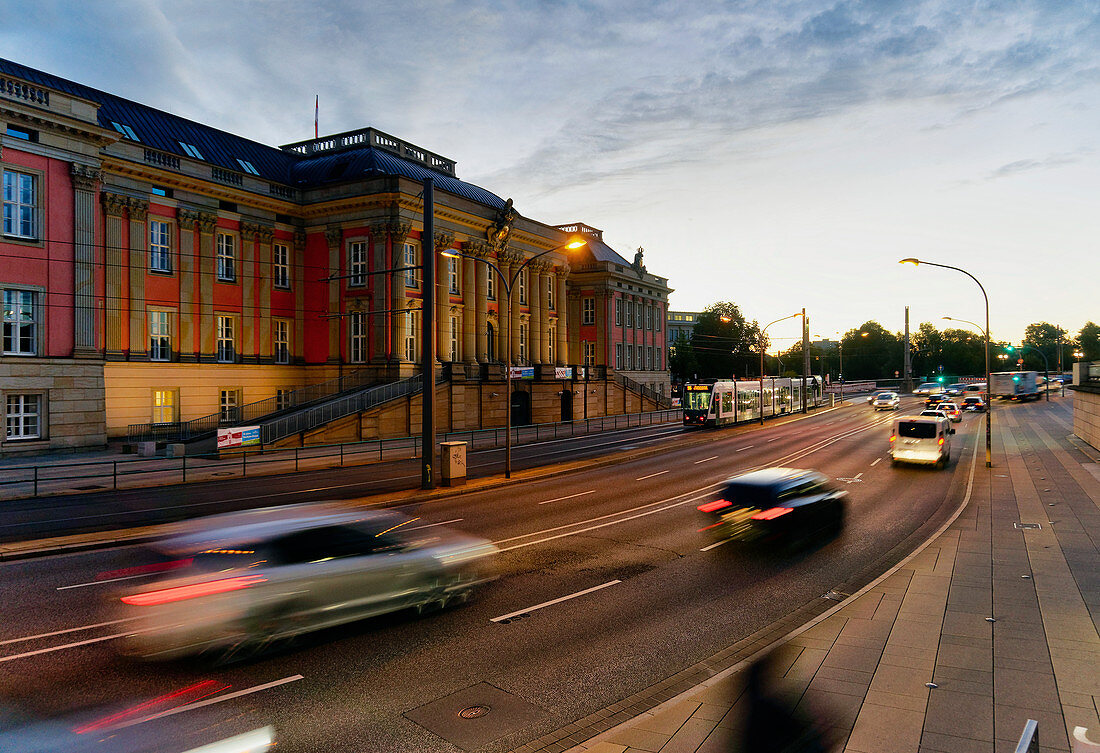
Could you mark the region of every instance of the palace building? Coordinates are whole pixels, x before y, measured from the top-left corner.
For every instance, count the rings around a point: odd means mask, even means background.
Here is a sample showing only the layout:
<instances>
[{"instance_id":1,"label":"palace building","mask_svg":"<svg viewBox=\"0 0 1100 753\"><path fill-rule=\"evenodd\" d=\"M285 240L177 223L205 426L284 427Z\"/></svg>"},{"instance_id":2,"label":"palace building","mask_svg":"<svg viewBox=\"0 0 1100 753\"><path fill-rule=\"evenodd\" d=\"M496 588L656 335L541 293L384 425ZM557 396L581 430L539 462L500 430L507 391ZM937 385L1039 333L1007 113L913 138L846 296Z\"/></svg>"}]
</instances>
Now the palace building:
<instances>
[{"instance_id":1,"label":"palace building","mask_svg":"<svg viewBox=\"0 0 1100 753\"><path fill-rule=\"evenodd\" d=\"M86 447L129 436L184 442L215 426L259 422L378 386L408 383L420 372L424 256L435 257L435 333L446 393L445 429L502 425L508 404L518 422L570 420L577 380L600 383L602 391L585 389L584 416L654 408L668 383L660 330L667 308L668 282L645 271L640 252L633 266L603 243L601 233L585 225L554 226L524 217L507 200L458 178L454 161L369 127L274 148L33 69L0 58L0 156L4 210L0 273L4 320L0 391L6 429L0 452ZM372 397L346 416L342 430L290 422L286 442L398 433L413 423L408 399L403 422L364 418ZM423 184L428 177L434 182L434 238L424 238ZM500 399L504 363L520 370L516 399ZM588 242L579 252L564 248L576 236Z\"/></svg>"}]
</instances>

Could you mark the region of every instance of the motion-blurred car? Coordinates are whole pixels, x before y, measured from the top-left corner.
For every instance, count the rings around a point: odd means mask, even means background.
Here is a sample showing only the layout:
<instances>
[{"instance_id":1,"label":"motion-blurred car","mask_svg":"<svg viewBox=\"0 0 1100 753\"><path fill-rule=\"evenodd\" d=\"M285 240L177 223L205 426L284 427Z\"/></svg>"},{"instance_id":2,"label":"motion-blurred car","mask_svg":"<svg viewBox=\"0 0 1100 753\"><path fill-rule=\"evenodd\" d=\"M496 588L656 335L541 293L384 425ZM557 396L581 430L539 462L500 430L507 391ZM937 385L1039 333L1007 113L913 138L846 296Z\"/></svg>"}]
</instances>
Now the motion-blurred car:
<instances>
[{"instance_id":1,"label":"motion-blurred car","mask_svg":"<svg viewBox=\"0 0 1100 753\"><path fill-rule=\"evenodd\" d=\"M964 398L960 409L966 412L983 412L987 409L985 403L982 397L976 396L969 396Z\"/></svg>"},{"instance_id":2,"label":"motion-blurred car","mask_svg":"<svg viewBox=\"0 0 1100 753\"><path fill-rule=\"evenodd\" d=\"M389 511L367 511L325 503L269 508L213 516L182 524L178 534L150 546L147 568L158 573L119 598L120 618L136 618L124 643L126 653L159 660L207 651L224 658L239 657L295 635L406 608L423 611L467 600L474 588L492 578L491 559L498 549L490 542L431 526L417 525L417 521Z\"/></svg>"},{"instance_id":3,"label":"motion-blurred car","mask_svg":"<svg viewBox=\"0 0 1100 753\"><path fill-rule=\"evenodd\" d=\"M939 393L943 391L942 385L936 382L927 382L921 384L914 390L914 394L921 395L927 395Z\"/></svg>"},{"instance_id":4,"label":"motion-blurred car","mask_svg":"<svg viewBox=\"0 0 1100 753\"><path fill-rule=\"evenodd\" d=\"M934 394L930 394L926 397L925 404L925 408L933 408L941 402L950 401L950 397L944 393L938 393Z\"/></svg>"},{"instance_id":5,"label":"motion-blurred car","mask_svg":"<svg viewBox=\"0 0 1100 753\"><path fill-rule=\"evenodd\" d=\"M817 471L778 467L750 472L734 477L725 482L720 498L696 507L699 511L705 513L712 522L700 530L708 532L719 540L731 540L760 543L780 542L795 545L822 531L840 531L843 527L847 493L835 487L830 479Z\"/></svg>"},{"instance_id":6,"label":"motion-blurred car","mask_svg":"<svg viewBox=\"0 0 1100 753\"><path fill-rule=\"evenodd\" d=\"M925 409L920 412L919 416L933 417L946 419L950 421L950 416L945 411L937 409Z\"/></svg>"},{"instance_id":7,"label":"motion-blurred car","mask_svg":"<svg viewBox=\"0 0 1100 753\"><path fill-rule=\"evenodd\" d=\"M964 392L967 385L964 383L952 383L954 384L947 385L944 390L946 394L952 397L956 397L960 395Z\"/></svg>"},{"instance_id":8,"label":"motion-blurred car","mask_svg":"<svg viewBox=\"0 0 1100 753\"><path fill-rule=\"evenodd\" d=\"M876 412L879 410L898 410L900 404L900 400L898 394L894 392L881 392L874 396L871 402L871 406Z\"/></svg>"},{"instance_id":9,"label":"motion-blurred car","mask_svg":"<svg viewBox=\"0 0 1100 753\"><path fill-rule=\"evenodd\" d=\"M950 425L950 421L940 411L925 411L919 416L906 416L894 418L889 442L891 463L894 467L901 463L931 464L938 468L945 468L950 460L951 438L955 431ZM934 412L938 415L927 415Z\"/></svg>"},{"instance_id":10,"label":"motion-blurred car","mask_svg":"<svg viewBox=\"0 0 1100 753\"><path fill-rule=\"evenodd\" d=\"M935 410L945 413L950 420L957 423L962 421L962 414L961 410L955 402L943 401L936 405Z\"/></svg>"}]
</instances>

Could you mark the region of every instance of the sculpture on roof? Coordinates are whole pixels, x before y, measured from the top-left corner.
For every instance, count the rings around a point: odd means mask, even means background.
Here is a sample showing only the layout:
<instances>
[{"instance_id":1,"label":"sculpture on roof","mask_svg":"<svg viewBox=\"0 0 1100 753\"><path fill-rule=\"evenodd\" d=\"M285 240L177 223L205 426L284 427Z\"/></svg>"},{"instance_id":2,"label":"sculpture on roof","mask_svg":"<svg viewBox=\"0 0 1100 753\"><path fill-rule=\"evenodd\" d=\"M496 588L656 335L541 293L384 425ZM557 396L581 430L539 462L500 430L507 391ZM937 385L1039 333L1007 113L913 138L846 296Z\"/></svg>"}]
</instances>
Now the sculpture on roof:
<instances>
[{"instance_id":1,"label":"sculpture on roof","mask_svg":"<svg viewBox=\"0 0 1100 753\"><path fill-rule=\"evenodd\" d=\"M644 249L643 247L638 247L632 265L634 269L640 273L646 272L643 261Z\"/></svg>"},{"instance_id":2,"label":"sculpture on roof","mask_svg":"<svg viewBox=\"0 0 1100 753\"><path fill-rule=\"evenodd\" d=\"M513 207L513 201L510 197L506 202L505 207L499 211L495 222L488 227L487 232L487 239L492 246L498 249L502 248L507 242L510 236L517 213Z\"/></svg>"}]
</instances>

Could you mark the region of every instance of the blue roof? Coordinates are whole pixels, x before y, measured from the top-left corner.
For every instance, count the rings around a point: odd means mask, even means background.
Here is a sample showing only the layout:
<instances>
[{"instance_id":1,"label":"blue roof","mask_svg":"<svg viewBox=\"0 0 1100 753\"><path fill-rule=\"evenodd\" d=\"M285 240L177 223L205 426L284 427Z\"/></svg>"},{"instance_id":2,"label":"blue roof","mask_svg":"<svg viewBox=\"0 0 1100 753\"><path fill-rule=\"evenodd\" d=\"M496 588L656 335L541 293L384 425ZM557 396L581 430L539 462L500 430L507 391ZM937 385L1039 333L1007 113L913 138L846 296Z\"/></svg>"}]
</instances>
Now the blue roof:
<instances>
[{"instance_id":1,"label":"blue roof","mask_svg":"<svg viewBox=\"0 0 1100 753\"><path fill-rule=\"evenodd\" d=\"M179 142L195 147L204 162L240 173L247 173L237 159L250 162L261 178L301 188L322 184L354 180L367 175L399 175L419 181L431 175L439 189L496 209L502 209L506 202L491 192L376 148L368 147L312 156L305 156L250 140L1 58L0 73L98 103L98 122L101 127L117 131L113 123L129 127L142 145L188 159L195 158Z\"/></svg>"}]
</instances>

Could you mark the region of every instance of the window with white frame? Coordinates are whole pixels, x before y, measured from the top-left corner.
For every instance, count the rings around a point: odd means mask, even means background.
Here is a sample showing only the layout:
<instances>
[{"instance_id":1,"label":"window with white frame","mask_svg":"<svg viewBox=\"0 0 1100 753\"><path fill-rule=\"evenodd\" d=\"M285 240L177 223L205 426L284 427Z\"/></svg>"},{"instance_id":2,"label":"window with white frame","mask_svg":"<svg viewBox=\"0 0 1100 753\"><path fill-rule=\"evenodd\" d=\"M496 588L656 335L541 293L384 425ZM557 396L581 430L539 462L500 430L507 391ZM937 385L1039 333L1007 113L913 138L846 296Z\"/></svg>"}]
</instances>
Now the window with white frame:
<instances>
[{"instance_id":1,"label":"window with white frame","mask_svg":"<svg viewBox=\"0 0 1100 753\"><path fill-rule=\"evenodd\" d=\"M556 331L556 325L552 322L548 328L547 334L548 340L548 349L547 347L549 363L554 363L555 357Z\"/></svg>"},{"instance_id":2,"label":"window with white frame","mask_svg":"<svg viewBox=\"0 0 1100 753\"><path fill-rule=\"evenodd\" d=\"M420 311L410 310L405 313L405 333L406 333L404 346L405 356L405 360L412 362L416 362L418 357L417 340L417 331L420 314Z\"/></svg>"},{"instance_id":3,"label":"window with white frame","mask_svg":"<svg viewBox=\"0 0 1100 753\"><path fill-rule=\"evenodd\" d=\"M595 324L595 298L582 298L582 324L588 325Z\"/></svg>"},{"instance_id":4,"label":"window with white frame","mask_svg":"<svg viewBox=\"0 0 1100 753\"><path fill-rule=\"evenodd\" d=\"M555 299L554 295L555 281L553 276L547 276L546 280L547 284L545 297L547 308L551 310L555 310Z\"/></svg>"},{"instance_id":5,"label":"window with white frame","mask_svg":"<svg viewBox=\"0 0 1100 753\"><path fill-rule=\"evenodd\" d=\"M527 361L528 324L525 322L521 322L519 329L519 363L526 363Z\"/></svg>"},{"instance_id":6,"label":"window with white frame","mask_svg":"<svg viewBox=\"0 0 1100 753\"><path fill-rule=\"evenodd\" d=\"M616 326L621 326L623 323L623 302L622 298L615 298L615 322Z\"/></svg>"},{"instance_id":7,"label":"window with white frame","mask_svg":"<svg viewBox=\"0 0 1100 753\"><path fill-rule=\"evenodd\" d=\"M348 243L348 287L361 287L366 284L367 266L367 243L361 241Z\"/></svg>"},{"instance_id":8,"label":"window with white frame","mask_svg":"<svg viewBox=\"0 0 1100 753\"><path fill-rule=\"evenodd\" d=\"M652 370L653 348L650 346L646 346L646 357L645 366L646 370Z\"/></svg>"},{"instance_id":9,"label":"window with white frame","mask_svg":"<svg viewBox=\"0 0 1100 753\"><path fill-rule=\"evenodd\" d=\"M158 220L149 220L149 267L151 271L168 273L172 272L170 233L171 228L170 223Z\"/></svg>"},{"instance_id":10,"label":"window with white frame","mask_svg":"<svg viewBox=\"0 0 1100 753\"><path fill-rule=\"evenodd\" d=\"M171 357L171 334L170 311L149 311L149 360L154 361L169 361Z\"/></svg>"},{"instance_id":11,"label":"window with white frame","mask_svg":"<svg viewBox=\"0 0 1100 753\"><path fill-rule=\"evenodd\" d=\"M643 312L643 305L640 301L635 304L636 314L636 328L640 330L643 326L644 322L643 321L644 317Z\"/></svg>"},{"instance_id":12,"label":"window with white frame","mask_svg":"<svg viewBox=\"0 0 1100 753\"><path fill-rule=\"evenodd\" d=\"M273 319L273 354L275 363L282 364L286 364L290 363L290 324L289 320L283 319Z\"/></svg>"},{"instance_id":13,"label":"window with white frame","mask_svg":"<svg viewBox=\"0 0 1100 753\"><path fill-rule=\"evenodd\" d=\"M582 347L583 359L585 367L595 366L596 348L595 343L590 341L582 341Z\"/></svg>"},{"instance_id":14,"label":"window with white frame","mask_svg":"<svg viewBox=\"0 0 1100 753\"><path fill-rule=\"evenodd\" d=\"M273 248L273 276L273 285L278 288L290 288L290 277L289 246L281 244L276 244Z\"/></svg>"},{"instance_id":15,"label":"window with white frame","mask_svg":"<svg viewBox=\"0 0 1100 753\"><path fill-rule=\"evenodd\" d=\"M3 354L31 356L37 354L37 339L38 335L37 316L37 292L28 290L7 289L3 291Z\"/></svg>"},{"instance_id":16,"label":"window with white frame","mask_svg":"<svg viewBox=\"0 0 1100 753\"><path fill-rule=\"evenodd\" d=\"M291 407L291 396L292 390L283 388L276 389L275 397L277 410L284 410Z\"/></svg>"},{"instance_id":17,"label":"window with white frame","mask_svg":"<svg viewBox=\"0 0 1100 753\"><path fill-rule=\"evenodd\" d=\"M521 304L527 304L527 297L526 293L527 289L528 268L523 268L520 273L518 280L519 290L519 300Z\"/></svg>"},{"instance_id":18,"label":"window with white frame","mask_svg":"<svg viewBox=\"0 0 1100 753\"><path fill-rule=\"evenodd\" d=\"M496 272L490 268L487 275L486 292L487 299L494 300L496 299L495 290L496 287L495 282L495 276Z\"/></svg>"},{"instance_id":19,"label":"window with white frame","mask_svg":"<svg viewBox=\"0 0 1100 753\"><path fill-rule=\"evenodd\" d=\"M240 401L240 392L236 389L223 389L219 391L219 400L220 418L222 422L231 423L238 421L238 408Z\"/></svg>"},{"instance_id":20,"label":"window with white frame","mask_svg":"<svg viewBox=\"0 0 1100 753\"><path fill-rule=\"evenodd\" d=\"M634 366L633 360L634 356L634 349L632 345L626 345L626 349L625 368L628 370L633 370Z\"/></svg>"},{"instance_id":21,"label":"window with white frame","mask_svg":"<svg viewBox=\"0 0 1100 753\"><path fill-rule=\"evenodd\" d=\"M353 363L365 363L367 356L367 346L366 313L361 311L351 312L349 319L349 361Z\"/></svg>"},{"instance_id":22,"label":"window with white frame","mask_svg":"<svg viewBox=\"0 0 1100 753\"><path fill-rule=\"evenodd\" d=\"M177 420L176 405L177 407L176 390L159 389L153 391L152 423L171 423Z\"/></svg>"},{"instance_id":23,"label":"window with white frame","mask_svg":"<svg viewBox=\"0 0 1100 753\"><path fill-rule=\"evenodd\" d=\"M4 235L28 239L38 239L38 178L34 175L13 170L3 170L3 231Z\"/></svg>"},{"instance_id":24,"label":"window with white frame","mask_svg":"<svg viewBox=\"0 0 1100 753\"><path fill-rule=\"evenodd\" d=\"M235 259L235 237L225 233L218 233L216 244L216 276L218 281L227 282L235 282L237 278Z\"/></svg>"},{"instance_id":25,"label":"window with white frame","mask_svg":"<svg viewBox=\"0 0 1100 753\"><path fill-rule=\"evenodd\" d=\"M406 287L413 288L419 287L419 270L415 268L418 264L417 246L412 243L404 243L403 248L403 254L405 270L405 283Z\"/></svg>"},{"instance_id":26,"label":"window with white frame","mask_svg":"<svg viewBox=\"0 0 1100 753\"><path fill-rule=\"evenodd\" d=\"M41 422L42 396L35 394L7 394L6 399L6 411L5 416L7 440L21 440L41 438Z\"/></svg>"},{"instance_id":27,"label":"window with white frame","mask_svg":"<svg viewBox=\"0 0 1100 753\"><path fill-rule=\"evenodd\" d=\"M615 367L618 371L623 369L623 343L617 343L615 347Z\"/></svg>"},{"instance_id":28,"label":"window with white frame","mask_svg":"<svg viewBox=\"0 0 1100 753\"><path fill-rule=\"evenodd\" d=\"M654 310L652 306L646 305L646 330L653 330L653 318Z\"/></svg>"},{"instance_id":29,"label":"window with white frame","mask_svg":"<svg viewBox=\"0 0 1100 753\"><path fill-rule=\"evenodd\" d=\"M655 309L655 331L660 332L661 330L661 322L664 317L661 307L658 305Z\"/></svg>"},{"instance_id":30,"label":"window with white frame","mask_svg":"<svg viewBox=\"0 0 1100 753\"><path fill-rule=\"evenodd\" d=\"M234 318L231 316L220 315L216 317L217 333L217 361L221 363L231 363L235 361L236 352L234 335L235 331L235 325Z\"/></svg>"},{"instance_id":31,"label":"window with white frame","mask_svg":"<svg viewBox=\"0 0 1100 753\"><path fill-rule=\"evenodd\" d=\"M625 326L629 328L633 328L633 304L629 301L624 302L625 310Z\"/></svg>"},{"instance_id":32,"label":"window with white frame","mask_svg":"<svg viewBox=\"0 0 1100 753\"><path fill-rule=\"evenodd\" d=\"M456 363L459 359L459 319L456 315L449 318L449 360Z\"/></svg>"},{"instance_id":33,"label":"window with white frame","mask_svg":"<svg viewBox=\"0 0 1100 753\"><path fill-rule=\"evenodd\" d=\"M447 257L448 289L451 294L458 294L460 291L459 284L459 258Z\"/></svg>"}]
</instances>

